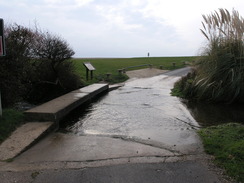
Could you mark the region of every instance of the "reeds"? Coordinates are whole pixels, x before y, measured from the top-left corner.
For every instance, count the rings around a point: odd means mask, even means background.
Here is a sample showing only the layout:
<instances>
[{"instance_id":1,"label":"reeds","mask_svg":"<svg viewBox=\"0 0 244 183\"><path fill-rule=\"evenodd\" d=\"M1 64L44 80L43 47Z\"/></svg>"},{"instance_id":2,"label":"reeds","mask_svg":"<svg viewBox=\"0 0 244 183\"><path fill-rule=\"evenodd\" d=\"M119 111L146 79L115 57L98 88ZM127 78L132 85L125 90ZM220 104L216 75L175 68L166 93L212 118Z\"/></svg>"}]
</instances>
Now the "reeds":
<instances>
[{"instance_id":1,"label":"reeds","mask_svg":"<svg viewBox=\"0 0 244 183\"><path fill-rule=\"evenodd\" d=\"M196 67L196 73L197 73L191 88L193 94L192 97L202 100L214 102L225 102L229 103L236 102L244 102L244 42L243 44L244 36L244 20L234 8L231 15L228 10L224 9L219 9L219 12L215 11L215 12L207 16L203 15L204 20L202 23L203 29L200 29L204 36L207 38L208 42L206 49L201 58L199 63Z\"/></svg>"},{"instance_id":2,"label":"reeds","mask_svg":"<svg viewBox=\"0 0 244 183\"><path fill-rule=\"evenodd\" d=\"M200 29L201 31L204 35L210 42L219 37L221 41L228 40L239 39L237 40L243 39L244 25L244 19L239 15L238 11L234 10L232 12L232 16L227 9L219 9L219 13L216 11L210 15L207 16L203 15L203 17L204 21L202 22L203 28L204 29Z\"/></svg>"}]
</instances>

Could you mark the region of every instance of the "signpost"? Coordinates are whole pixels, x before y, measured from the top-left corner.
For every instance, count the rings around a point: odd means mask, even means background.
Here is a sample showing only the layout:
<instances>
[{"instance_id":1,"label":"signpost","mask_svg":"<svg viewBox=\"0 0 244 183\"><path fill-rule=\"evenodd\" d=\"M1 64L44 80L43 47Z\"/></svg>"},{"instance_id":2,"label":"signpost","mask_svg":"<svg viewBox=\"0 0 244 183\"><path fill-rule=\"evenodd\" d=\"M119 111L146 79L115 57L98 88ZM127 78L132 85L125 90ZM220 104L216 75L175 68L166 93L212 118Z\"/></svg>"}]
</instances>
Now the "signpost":
<instances>
[{"instance_id":1,"label":"signpost","mask_svg":"<svg viewBox=\"0 0 244 183\"><path fill-rule=\"evenodd\" d=\"M3 19L0 19L0 56L4 56L5 54L5 49L4 34L4 23Z\"/></svg>"},{"instance_id":2,"label":"signpost","mask_svg":"<svg viewBox=\"0 0 244 183\"><path fill-rule=\"evenodd\" d=\"M86 79L87 81L89 76L89 72L90 70L91 77L91 81L93 78L93 70L96 70L93 65L89 62L84 62L83 65L85 66L86 70Z\"/></svg>"},{"instance_id":3,"label":"signpost","mask_svg":"<svg viewBox=\"0 0 244 183\"><path fill-rule=\"evenodd\" d=\"M1 35L0 38L0 56L3 56L3 39Z\"/></svg>"},{"instance_id":4,"label":"signpost","mask_svg":"<svg viewBox=\"0 0 244 183\"><path fill-rule=\"evenodd\" d=\"M0 18L0 56L5 56L5 50L4 35L4 23L3 19ZM1 90L0 92L0 118L2 115L2 110L1 95Z\"/></svg>"}]
</instances>

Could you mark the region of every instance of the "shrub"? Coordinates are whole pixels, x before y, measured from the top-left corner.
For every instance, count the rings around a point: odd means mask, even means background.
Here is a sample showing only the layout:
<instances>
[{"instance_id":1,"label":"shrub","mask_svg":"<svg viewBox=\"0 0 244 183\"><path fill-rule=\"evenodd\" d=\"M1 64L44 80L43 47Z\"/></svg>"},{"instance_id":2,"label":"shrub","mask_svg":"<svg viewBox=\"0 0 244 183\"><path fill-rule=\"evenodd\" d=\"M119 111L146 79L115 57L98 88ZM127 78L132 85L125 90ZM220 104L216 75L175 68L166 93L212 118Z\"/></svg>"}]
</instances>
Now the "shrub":
<instances>
[{"instance_id":1,"label":"shrub","mask_svg":"<svg viewBox=\"0 0 244 183\"><path fill-rule=\"evenodd\" d=\"M36 61L36 63L39 63L32 78L32 86L27 95L25 99L33 103L42 103L64 94L68 92L83 86L83 84L80 79L75 73L74 75L74 69L73 64L72 62L68 60L58 65L55 69L55 71L53 70L51 65L51 61L46 60L46 61L39 62L41 61Z\"/></svg>"},{"instance_id":2,"label":"shrub","mask_svg":"<svg viewBox=\"0 0 244 183\"><path fill-rule=\"evenodd\" d=\"M227 103L240 102L244 102L244 45L243 41L244 27L244 20L237 11L233 10L232 15L226 10L220 9L219 11L207 16L203 15L204 21L202 22L203 28L201 30L203 34L208 40L208 44L199 61L195 68L197 73L192 82L191 86L187 92L189 94L188 98L194 98L198 100L213 102L223 102ZM186 87L184 90L188 90Z\"/></svg>"},{"instance_id":3,"label":"shrub","mask_svg":"<svg viewBox=\"0 0 244 183\"><path fill-rule=\"evenodd\" d=\"M27 81L29 70L33 69L32 68L30 62L31 57L33 52L32 45L34 39L34 35L30 29L15 24L13 25L9 25L5 30L6 52L7 53L5 57L0 57L0 85L2 96L2 101L3 107L9 106L20 100L26 91L27 87L24 85L29 83L28 79Z\"/></svg>"},{"instance_id":4,"label":"shrub","mask_svg":"<svg viewBox=\"0 0 244 183\"><path fill-rule=\"evenodd\" d=\"M46 102L46 101L61 95L77 88L83 86L81 80L74 72L74 66L70 59L74 55L74 51L70 47L67 42L57 35L53 35L47 32L44 33L40 31L36 31L39 36L35 46L36 47L35 54L36 57L34 61L35 68L35 72L33 73L32 82L32 88L28 94L26 99L34 103Z\"/></svg>"},{"instance_id":5,"label":"shrub","mask_svg":"<svg viewBox=\"0 0 244 183\"><path fill-rule=\"evenodd\" d=\"M188 98L193 96L193 92L194 92L193 88L193 84L192 86L194 80L196 76L196 70L192 69L192 71L185 76L184 76L178 81L174 84L174 88L171 90L171 94L174 96L180 97L183 98Z\"/></svg>"},{"instance_id":6,"label":"shrub","mask_svg":"<svg viewBox=\"0 0 244 183\"><path fill-rule=\"evenodd\" d=\"M215 13L208 16L203 16L204 20L203 27L205 28L201 30L206 37L209 42L208 47L205 53L206 57L202 57L201 61L197 68L198 70L198 74L194 83L197 93L198 98L211 101L232 103L233 102L243 100L241 97L244 88L244 69L243 65L244 59L244 46L243 42L244 24L244 19L240 17L237 11L233 10L232 15L226 10L220 8L219 13L215 12Z\"/></svg>"},{"instance_id":7,"label":"shrub","mask_svg":"<svg viewBox=\"0 0 244 183\"><path fill-rule=\"evenodd\" d=\"M42 32L39 28L31 29L15 24L12 25L7 25L5 29L6 52L6 56L0 58L0 86L2 94L2 99L3 107L11 106L16 102L24 99L36 103L44 102L60 95L82 86L81 80L74 72L73 64L69 60L74 54L74 52L67 42L60 37L46 32Z\"/></svg>"}]
</instances>

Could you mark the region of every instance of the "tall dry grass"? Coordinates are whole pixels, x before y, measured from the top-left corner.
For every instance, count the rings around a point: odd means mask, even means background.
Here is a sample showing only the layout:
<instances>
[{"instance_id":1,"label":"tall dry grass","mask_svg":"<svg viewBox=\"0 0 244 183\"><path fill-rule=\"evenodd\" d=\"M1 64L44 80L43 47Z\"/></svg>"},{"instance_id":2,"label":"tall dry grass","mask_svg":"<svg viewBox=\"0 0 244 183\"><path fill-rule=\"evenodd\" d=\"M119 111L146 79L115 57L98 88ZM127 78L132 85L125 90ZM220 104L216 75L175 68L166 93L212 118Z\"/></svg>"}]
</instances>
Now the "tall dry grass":
<instances>
[{"instance_id":1,"label":"tall dry grass","mask_svg":"<svg viewBox=\"0 0 244 183\"><path fill-rule=\"evenodd\" d=\"M200 100L215 102L224 102L228 103L239 102L244 102L244 29L244 20L234 8L231 14L227 9L220 9L209 15L203 15L203 19L201 32L207 39L207 46L195 69L196 74L188 93L190 93L190 97Z\"/></svg>"},{"instance_id":2,"label":"tall dry grass","mask_svg":"<svg viewBox=\"0 0 244 183\"><path fill-rule=\"evenodd\" d=\"M244 25L244 19L239 15L238 11L237 11L233 9L232 14L230 14L228 10L224 9L219 9L219 12L215 11L215 12L209 15L203 15L203 17L204 21L202 22L203 28L204 29L200 29L201 31L204 35L210 42L214 41L217 37L221 43L223 42L235 40L241 40L243 39Z\"/></svg>"}]
</instances>

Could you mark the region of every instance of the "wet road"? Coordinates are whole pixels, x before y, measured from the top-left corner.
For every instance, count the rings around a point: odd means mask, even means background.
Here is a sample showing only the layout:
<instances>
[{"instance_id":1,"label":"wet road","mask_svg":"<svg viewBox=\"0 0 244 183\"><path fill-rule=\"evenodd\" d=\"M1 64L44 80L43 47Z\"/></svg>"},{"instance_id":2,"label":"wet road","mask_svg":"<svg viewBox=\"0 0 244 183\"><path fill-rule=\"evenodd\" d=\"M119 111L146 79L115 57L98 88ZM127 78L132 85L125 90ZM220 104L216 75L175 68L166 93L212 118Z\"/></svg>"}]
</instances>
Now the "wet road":
<instances>
[{"instance_id":1,"label":"wet road","mask_svg":"<svg viewBox=\"0 0 244 183\"><path fill-rule=\"evenodd\" d=\"M164 147L184 153L194 153L198 147L198 137L196 137L195 130L198 125L186 109L182 104L179 99L170 95L170 90L173 86L174 82L180 78L178 77L185 74L190 70L187 68L186 68L175 71L166 73L162 75L150 78L136 79L128 81L125 85L117 90L113 91L91 106L87 113L74 124L72 126L66 127L66 131L78 135L87 135L110 136L125 138L140 142L145 142L154 146Z\"/></svg>"},{"instance_id":2,"label":"wet road","mask_svg":"<svg viewBox=\"0 0 244 183\"><path fill-rule=\"evenodd\" d=\"M66 133L63 133L64 129L51 134L42 140L37 144L16 158L10 163L0 162L0 178L3 183L22 182L50 182L54 183L79 182L99 182L103 183L112 182L138 182L142 183L153 182L180 182L189 183L197 182L201 183L210 182L214 182L218 183L223 182L210 168L206 162L206 157L202 150L202 146L196 131L198 125L178 98L170 96L170 91L175 81L188 72L187 68L150 78L136 79L126 82L124 86L109 93L96 102L89 106L89 110L75 123L66 127Z\"/></svg>"},{"instance_id":3,"label":"wet road","mask_svg":"<svg viewBox=\"0 0 244 183\"><path fill-rule=\"evenodd\" d=\"M68 162L77 167L88 166L86 162L92 162L91 166L109 165L115 163L136 162L165 162L172 159L177 160L184 158L184 156L198 154L203 152L202 145L196 131L198 125L184 106L177 97L171 97L170 91L175 81L188 72L189 68L185 68L154 77L141 79L133 79L125 83L123 87L110 92L99 100L91 105L86 113L75 123L66 127L64 134L62 130L50 135L14 160L22 165L27 163L25 168L28 168L30 162L34 168L49 168L47 167L57 168Z\"/></svg>"}]
</instances>

